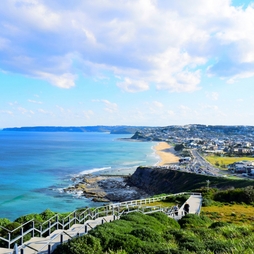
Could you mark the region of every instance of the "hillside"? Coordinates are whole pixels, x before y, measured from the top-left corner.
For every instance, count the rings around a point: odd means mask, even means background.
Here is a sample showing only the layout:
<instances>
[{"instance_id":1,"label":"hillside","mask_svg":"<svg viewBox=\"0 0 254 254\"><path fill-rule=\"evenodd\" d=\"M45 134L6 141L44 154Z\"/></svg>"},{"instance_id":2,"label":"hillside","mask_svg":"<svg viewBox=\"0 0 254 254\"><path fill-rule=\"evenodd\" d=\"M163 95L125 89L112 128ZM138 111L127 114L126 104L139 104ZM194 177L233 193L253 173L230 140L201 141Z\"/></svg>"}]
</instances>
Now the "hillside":
<instances>
[{"instance_id":1,"label":"hillside","mask_svg":"<svg viewBox=\"0 0 254 254\"><path fill-rule=\"evenodd\" d=\"M78 127L72 126L68 127L54 126L36 126L34 127L22 127L8 128L4 128L3 131L19 131L38 132L109 132L119 130L123 130L125 131L129 129L135 128L136 131L139 127L133 126L135 127L129 126L82 126ZM112 134L118 134L118 132L114 133ZM124 134L120 132L119 132L119 134ZM129 131L128 134L130 133Z\"/></svg>"},{"instance_id":2,"label":"hillside","mask_svg":"<svg viewBox=\"0 0 254 254\"><path fill-rule=\"evenodd\" d=\"M149 194L174 193L182 192L201 188L202 187L207 186L207 180L209 180L211 187L221 188L225 189L231 187L240 188L248 186L254 186L254 181L250 180L235 180L226 178L222 178L196 174L167 169L158 168L150 167L145 167L139 166L135 172L129 179L129 184L135 186L144 190Z\"/></svg>"}]
</instances>

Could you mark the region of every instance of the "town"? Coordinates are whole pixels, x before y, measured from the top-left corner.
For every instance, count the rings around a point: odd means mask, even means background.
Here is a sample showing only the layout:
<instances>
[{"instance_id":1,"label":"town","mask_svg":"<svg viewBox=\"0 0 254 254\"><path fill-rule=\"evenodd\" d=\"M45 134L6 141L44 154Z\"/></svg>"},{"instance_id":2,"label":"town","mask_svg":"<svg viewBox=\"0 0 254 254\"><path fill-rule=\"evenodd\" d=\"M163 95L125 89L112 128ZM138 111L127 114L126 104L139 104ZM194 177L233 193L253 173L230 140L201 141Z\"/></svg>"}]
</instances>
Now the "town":
<instances>
[{"instance_id":1,"label":"town","mask_svg":"<svg viewBox=\"0 0 254 254\"><path fill-rule=\"evenodd\" d=\"M145 128L136 132L131 138L144 141L156 141L160 142L164 141L174 146L175 150L180 157L179 163L166 166L167 168L200 174L225 177L230 176L234 176L251 179L254 178L254 126L213 126L209 125L189 124L191 125L162 127L154 128Z\"/></svg>"}]
</instances>

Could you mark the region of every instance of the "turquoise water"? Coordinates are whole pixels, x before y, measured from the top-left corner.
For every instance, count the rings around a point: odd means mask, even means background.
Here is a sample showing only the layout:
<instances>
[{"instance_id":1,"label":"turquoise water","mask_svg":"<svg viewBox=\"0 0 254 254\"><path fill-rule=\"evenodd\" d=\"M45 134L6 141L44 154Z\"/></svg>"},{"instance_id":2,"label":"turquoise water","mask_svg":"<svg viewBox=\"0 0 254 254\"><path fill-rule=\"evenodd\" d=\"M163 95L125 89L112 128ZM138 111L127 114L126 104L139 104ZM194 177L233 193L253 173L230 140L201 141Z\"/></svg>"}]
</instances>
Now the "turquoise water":
<instances>
[{"instance_id":1,"label":"turquoise water","mask_svg":"<svg viewBox=\"0 0 254 254\"><path fill-rule=\"evenodd\" d=\"M128 174L134 172L137 166L142 165L153 165L159 161L152 148L157 143L117 141L116 138L130 137L130 135L116 135L105 133L48 133L26 132L8 132L0 131L0 218L8 218L12 220L22 215L30 213L39 213L48 208L54 211L65 212L74 210L81 207L92 206L99 205L87 199L61 192L63 188L73 184L70 180L73 176L86 173L100 174L101 173Z\"/></svg>"}]
</instances>

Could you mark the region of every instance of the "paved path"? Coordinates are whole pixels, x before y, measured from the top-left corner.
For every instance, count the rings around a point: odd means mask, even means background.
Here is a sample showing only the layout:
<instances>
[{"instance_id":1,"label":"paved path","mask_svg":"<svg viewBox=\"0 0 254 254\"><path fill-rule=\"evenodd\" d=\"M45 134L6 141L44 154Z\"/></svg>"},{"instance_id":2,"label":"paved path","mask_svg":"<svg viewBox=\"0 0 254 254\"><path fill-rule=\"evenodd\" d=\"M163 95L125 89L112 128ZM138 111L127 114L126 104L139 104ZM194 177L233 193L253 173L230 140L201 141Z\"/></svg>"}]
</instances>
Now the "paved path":
<instances>
[{"instance_id":1,"label":"paved path","mask_svg":"<svg viewBox=\"0 0 254 254\"><path fill-rule=\"evenodd\" d=\"M60 235L58 236L63 230L55 230L51 235L45 238L35 237L25 243L28 247L24 247L24 254L48 254L48 247L47 243L52 239L55 239L50 243L52 252L60 243ZM85 233L85 229L84 224L75 224L69 229L64 231L67 233L63 235L63 242L65 242L72 237L76 236L77 234L84 235ZM184 203L188 202L190 206L190 213L197 214L199 211L202 200L202 197L198 195L191 195L189 199ZM87 232L98 225L102 224L103 219L103 223L113 221L113 215L109 216L103 217L93 220L86 220ZM181 219L184 214L183 209L184 204L179 210L178 216L169 216L177 220ZM3 248L0 248L0 254L12 254L12 250ZM39 253L31 249L32 248L38 250L43 247L43 248ZM18 254L21 254L20 250Z\"/></svg>"},{"instance_id":2,"label":"paved path","mask_svg":"<svg viewBox=\"0 0 254 254\"><path fill-rule=\"evenodd\" d=\"M198 214L199 216L198 212L199 214L199 209L202 203L202 196L196 195L191 195L187 201L180 207L178 214L178 216L173 216L174 219L177 220L181 219L183 217L184 213L184 212L183 208L186 203L188 203L190 205L190 209L189 213L194 214Z\"/></svg>"}]
</instances>

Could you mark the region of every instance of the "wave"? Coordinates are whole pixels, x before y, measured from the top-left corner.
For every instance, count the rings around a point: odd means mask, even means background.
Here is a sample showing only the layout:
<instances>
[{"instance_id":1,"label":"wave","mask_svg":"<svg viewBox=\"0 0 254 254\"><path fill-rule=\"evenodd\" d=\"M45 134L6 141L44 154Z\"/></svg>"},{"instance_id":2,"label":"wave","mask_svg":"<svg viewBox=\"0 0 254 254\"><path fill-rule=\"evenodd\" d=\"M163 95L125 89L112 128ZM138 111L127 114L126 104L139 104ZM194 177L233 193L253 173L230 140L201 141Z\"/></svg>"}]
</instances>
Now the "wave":
<instances>
[{"instance_id":1,"label":"wave","mask_svg":"<svg viewBox=\"0 0 254 254\"><path fill-rule=\"evenodd\" d=\"M102 168L96 168L89 170L82 171L79 175L89 174L100 171L111 169L111 167L104 167Z\"/></svg>"}]
</instances>

